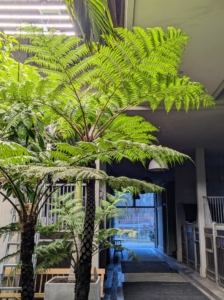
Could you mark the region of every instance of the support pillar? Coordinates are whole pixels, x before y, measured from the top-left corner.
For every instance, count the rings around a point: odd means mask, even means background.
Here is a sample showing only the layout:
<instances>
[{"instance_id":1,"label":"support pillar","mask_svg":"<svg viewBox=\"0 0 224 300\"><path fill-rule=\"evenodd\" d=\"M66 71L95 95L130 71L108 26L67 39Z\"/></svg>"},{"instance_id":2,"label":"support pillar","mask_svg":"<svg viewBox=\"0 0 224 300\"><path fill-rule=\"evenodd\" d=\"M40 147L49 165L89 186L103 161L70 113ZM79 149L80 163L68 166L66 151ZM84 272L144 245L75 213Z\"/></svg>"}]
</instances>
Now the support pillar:
<instances>
[{"instance_id":1,"label":"support pillar","mask_svg":"<svg viewBox=\"0 0 224 300\"><path fill-rule=\"evenodd\" d=\"M197 148L196 151L195 155L196 165L196 173L197 183L196 187L197 195L198 219L199 234L200 248L200 276L202 277L206 277L206 256L205 247L206 249L205 240L204 228L205 226L205 217L203 196L207 196L206 185L205 164L204 148Z\"/></svg>"},{"instance_id":2,"label":"support pillar","mask_svg":"<svg viewBox=\"0 0 224 300\"><path fill-rule=\"evenodd\" d=\"M125 0L125 14L124 27L130 30L131 30L134 25L134 19L135 5L135 1L137 0Z\"/></svg>"}]
</instances>

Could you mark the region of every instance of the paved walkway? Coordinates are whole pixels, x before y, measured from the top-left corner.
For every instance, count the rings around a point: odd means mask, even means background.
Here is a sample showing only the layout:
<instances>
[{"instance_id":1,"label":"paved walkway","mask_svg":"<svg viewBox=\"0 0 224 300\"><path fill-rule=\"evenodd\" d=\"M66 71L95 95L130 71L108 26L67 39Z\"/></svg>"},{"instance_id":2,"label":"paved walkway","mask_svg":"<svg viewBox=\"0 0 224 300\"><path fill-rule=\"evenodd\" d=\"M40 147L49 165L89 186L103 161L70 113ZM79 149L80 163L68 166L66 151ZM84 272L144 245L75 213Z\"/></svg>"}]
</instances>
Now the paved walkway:
<instances>
[{"instance_id":1,"label":"paved walkway","mask_svg":"<svg viewBox=\"0 0 224 300\"><path fill-rule=\"evenodd\" d=\"M140 260L145 261L165 261L177 271L179 272L173 275L169 274L163 274L157 273L157 275L150 273L130 273L122 274L121 267L121 260L120 253L114 262L111 262L107 269L107 279L105 282L105 295L104 300L124 300L123 293L122 282L154 281L185 282L190 282L206 295L209 299L214 300L224 300L224 289L219 286L215 283L208 279L202 279L197 272L190 268L182 264L177 263L177 261L173 258L163 254L153 247L155 245L146 243L139 245L139 243L125 243L125 247L126 247L134 251L138 256ZM123 254L123 260L128 260L128 253L126 250Z\"/></svg>"}]
</instances>

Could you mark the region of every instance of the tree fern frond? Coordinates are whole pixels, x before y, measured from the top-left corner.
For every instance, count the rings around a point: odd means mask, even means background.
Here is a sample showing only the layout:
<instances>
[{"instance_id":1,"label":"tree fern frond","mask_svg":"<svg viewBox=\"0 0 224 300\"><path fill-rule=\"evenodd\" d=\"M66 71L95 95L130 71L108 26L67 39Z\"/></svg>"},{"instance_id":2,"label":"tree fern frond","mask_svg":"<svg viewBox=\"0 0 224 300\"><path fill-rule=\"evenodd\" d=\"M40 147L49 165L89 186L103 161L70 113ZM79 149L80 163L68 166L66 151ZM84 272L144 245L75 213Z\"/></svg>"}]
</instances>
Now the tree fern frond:
<instances>
[{"instance_id":1,"label":"tree fern frond","mask_svg":"<svg viewBox=\"0 0 224 300\"><path fill-rule=\"evenodd\" d=\"M5 158L21 157L24 155L29 155L29 153L27 149L20 145L16 143L12 142L4 141L0 140L0 156L2 159Z\"/></svg>"},{"instance_id":2,"label":"tree fern frond","mask_svg":"<svg viewBox=\"0 0 224 300\"><path fill-rule=\"evenodd\" d=\"M18 251L9 254L1 258L0 259L0 263L4 263L3 262L11 259L12 258L16 259L15 258L20 254L20 250L16 250ZM13 275L14 271L13 273L13 270L11 275Z\"/></svg>"},{"instance_id":3,"label":"tree fern frond","mask_svg":"<svg viewBox=\"0 0 224 300\"><path fill-rule=\"evenodd\" d=\"M196 82L190 82L189 78L185 77L181 78L167 77L161 75L157 75L157 91L152 94L148 96L148 100L152 109L155 110L164 99L164 103L166 111L169 112L174 105L178 110L183 107L187 112L190 108L195 109L199 109L201 102L203 103L203 106L210 106L214 105L214 98L208 94L204 87L200 84Z\"/></svg>"},{"instance_id":4,"label":"tree fern frond","mask_svg":"<svg viewBox=\"0 0 224 300\"><path fill-rule=\"evenodd\" d=\"M0 237L4 236L5 235L10 232L18 232L20 229L19 223L17 222L13 222L5 226L0 227Z\"/></svg>"}]
</instances>

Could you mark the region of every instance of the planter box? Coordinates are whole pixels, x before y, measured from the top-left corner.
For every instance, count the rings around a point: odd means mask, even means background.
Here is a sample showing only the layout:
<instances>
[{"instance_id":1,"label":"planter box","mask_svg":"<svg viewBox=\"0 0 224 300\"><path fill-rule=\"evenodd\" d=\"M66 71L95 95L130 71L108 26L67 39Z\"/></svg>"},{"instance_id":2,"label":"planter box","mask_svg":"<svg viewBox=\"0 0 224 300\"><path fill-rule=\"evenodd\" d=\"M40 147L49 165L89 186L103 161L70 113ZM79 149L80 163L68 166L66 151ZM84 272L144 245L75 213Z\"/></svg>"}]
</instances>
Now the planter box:
<instances>
[{"instance_id":1,"label":"planter box","mask_svg":"<svg viewBox=\"0 0 224 300\"><path fill-rule=\"evenodd\" d=\"M59 282L53 283L54 279L59 279L69 278L65 276L57 276L55 277L54 277L49 281L45 283L44 298L44 300L60 300L64 299L69 300L74 300L74 293L75 283ZM100 276L98 276L98 278L96 282L92 283L90 283L90 288L88 300L100 300Z\"/></svg>"}]
</instances>

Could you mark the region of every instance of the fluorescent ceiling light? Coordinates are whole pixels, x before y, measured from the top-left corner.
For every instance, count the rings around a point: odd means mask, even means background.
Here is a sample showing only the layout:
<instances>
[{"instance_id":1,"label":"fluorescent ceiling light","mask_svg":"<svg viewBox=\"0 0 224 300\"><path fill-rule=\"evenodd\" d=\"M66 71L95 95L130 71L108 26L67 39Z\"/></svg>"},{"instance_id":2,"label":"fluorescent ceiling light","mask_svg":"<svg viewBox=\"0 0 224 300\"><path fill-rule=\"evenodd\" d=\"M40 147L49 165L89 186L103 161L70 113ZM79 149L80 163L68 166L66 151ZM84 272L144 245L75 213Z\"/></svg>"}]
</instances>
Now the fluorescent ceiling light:
<instances>
[{"instance_id":1,"label":"fluorescent ceiling light","mask_svg":"<svg viewBox=\"0 0 224 300\"><path fill-rule=\"evenodd\" d=\"M66 7L63 5L0 5L0 9L11 10L29 10L33 9L48 10L66 10Z\"/></svg>"},{"instance_id":2,"label":"fluorescent ceiling light","mask_svg":"<svg viewBox=\"0 0 224 300\"><path fill-rule=\"evenodd\" d=\"M22 20L27 19L25 20L33 19L37 19L42 20L40 19L53 20L68 20L69 18L69 16L67 15L20 15L16 14L18 15L0 15L0 19L18 19Z\"/></svg>"},{"instance_id":3,"label":"fluorescent ceiling light","mask_svg":"<svg viewBox=\"0 0 224 300\"><path fill-rule=\"evenodd\" d=\"M20 27L33 26L37 27L58 28L73 28L73 25L70 23L64 24L66 23L61 24L59 23L55 24L57 23L51 24L39 24L41 23L33 24L29 24L13 23L4 23L0 22L0 27L16 27L16 28Z\"/></svg>"},{"instance_id":4,"label":"fluorescent ceiling light","mask_svg":"<svg viewBox=\"0 0 224 300\"><path fill-rule=\"evenodd\" d=\"M22 34L29 35L29 33L23 31L9 30L5 30L4 32L5 34L14 35L18 35ZM69 31L71 32L55 32L52 34L57 35L61 35L74 36L75 34L76 33ZM42 32L44 33L40 33L43 34L51 34L48 32ZM41 34L38 32L34 33L30 33L33 34Z\"/></svg>"}]
</instances>

